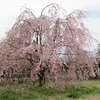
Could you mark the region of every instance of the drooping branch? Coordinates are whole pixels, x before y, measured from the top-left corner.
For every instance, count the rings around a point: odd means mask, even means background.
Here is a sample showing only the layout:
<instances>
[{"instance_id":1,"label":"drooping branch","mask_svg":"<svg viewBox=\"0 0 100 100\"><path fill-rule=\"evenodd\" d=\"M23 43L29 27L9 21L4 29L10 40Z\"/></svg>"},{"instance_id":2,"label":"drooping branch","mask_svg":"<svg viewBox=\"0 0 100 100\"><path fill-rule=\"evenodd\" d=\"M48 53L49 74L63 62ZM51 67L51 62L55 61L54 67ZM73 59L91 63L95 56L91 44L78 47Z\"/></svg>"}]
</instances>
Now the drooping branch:
<instances>
[{"instance_id":1,"label":"drooping branch","mask_svg":"<svg viewBox=\"0 0 100 100\"><path fill-rule=\"evenodd\" d=\"M65 9L64 9L59 5L56 3L52 3L48 5L43 8L41 12L41 16L42 16L45 9L48 8L50 7L48 6L54 6L58 8L58 10L61 9L66 13L67 13Z\"/></svg>"}]
</instances>

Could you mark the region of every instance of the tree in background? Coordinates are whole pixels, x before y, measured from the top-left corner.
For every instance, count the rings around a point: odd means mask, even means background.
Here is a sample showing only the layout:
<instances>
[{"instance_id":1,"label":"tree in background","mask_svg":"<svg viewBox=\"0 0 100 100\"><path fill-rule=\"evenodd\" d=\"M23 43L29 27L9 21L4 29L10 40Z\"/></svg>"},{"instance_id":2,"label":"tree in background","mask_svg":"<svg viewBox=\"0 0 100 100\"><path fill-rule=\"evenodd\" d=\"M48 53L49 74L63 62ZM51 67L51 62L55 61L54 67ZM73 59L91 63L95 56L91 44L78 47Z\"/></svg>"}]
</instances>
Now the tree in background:
<instances>
[{"instance_id":1,"label":"tree in background","mask_svg":"<svg viewBox=\"0 0 100 100\"><path fill-rule=\"evenodd\" d=\"M16 71L18 76L19 74L19 79L21 76L25 76L29 77L29 80L33 81L33 83L38 80L39 82L39 86L41 86L45 85L47 79L48 80L52 80L56 82L58 83L56 84L64 84L65 79L66 80L79 79L84 79L95 76L94 67L93 69L95 59L92 59L92 55L87 51L84 48L87 46L89 46L92 39L89 35L88 29L85 26L82 20L85 17L82 11L78 10L73 12L69 14L66 13L65 9L61 8L58 4L53 3L48 5L41 11L41 15L39 17L35 17L35 16L31 11L31 10L27 8L20 14L15 23L11 29L7 34L7 36L4 41L0 43L0 48L4 50L5 51L0 51L2 54L1 60L4 59L1 65L2 68L4 66L8 68L13 68L14 72L13 70L13 77Z\"/></svg>"},{"instance_id":2,"label":"tree in background","mask_svg":"<svg viewBox=\"0 0 100 100\"><path fill-rule=\"evenodd\" d=\"M98 44L97 51L97 60L98 64L97 64L99 68L100 66L100 44Z\"/></svg>"}]
</instances>

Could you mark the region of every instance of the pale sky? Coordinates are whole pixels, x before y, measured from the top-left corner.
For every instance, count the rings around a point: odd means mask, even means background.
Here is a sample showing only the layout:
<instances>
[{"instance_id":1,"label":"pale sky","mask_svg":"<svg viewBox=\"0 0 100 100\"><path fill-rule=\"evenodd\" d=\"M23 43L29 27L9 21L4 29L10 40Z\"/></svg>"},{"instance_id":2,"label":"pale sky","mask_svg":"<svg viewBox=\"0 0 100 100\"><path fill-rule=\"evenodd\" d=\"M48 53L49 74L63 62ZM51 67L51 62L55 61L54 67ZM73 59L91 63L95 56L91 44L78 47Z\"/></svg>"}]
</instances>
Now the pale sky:
<instances>
[{"instance_id":1,"label":"pale sky","mask_svg":"<svg viewBox=\"0 0 100 100\"><path fill-rule=\"evenodd\" d=\"M51 3L57 3L69 13L75 10L82 10L88 13L87 14L86 17L88 18L85 20L85 24L90 31L90 32L94 38L98 39L99 41L100 39L100 27L99 29L100 25L100 0L0 0L0 39L5 37L5 32L9 31L9 30L13 25L19 15L22 11L22 6L25 6L31 9L33 13L37 16L39 16L41 12L42 9L47 5Z\"/></svg>"}]
</instances>

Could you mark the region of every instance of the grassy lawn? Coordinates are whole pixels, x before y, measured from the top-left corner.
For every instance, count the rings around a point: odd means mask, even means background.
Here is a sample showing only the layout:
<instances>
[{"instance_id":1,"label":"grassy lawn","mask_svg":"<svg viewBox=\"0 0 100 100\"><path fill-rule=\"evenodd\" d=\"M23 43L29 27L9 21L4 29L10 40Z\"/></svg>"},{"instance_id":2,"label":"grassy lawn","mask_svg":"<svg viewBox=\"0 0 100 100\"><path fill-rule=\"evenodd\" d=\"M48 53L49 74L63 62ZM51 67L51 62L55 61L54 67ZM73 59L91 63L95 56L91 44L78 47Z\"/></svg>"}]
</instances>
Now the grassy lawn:
<instances>
[{"instance_id":1,"label":"grassy lawn","mask_svg":"<svg viewBox=\"0 0 100 100\"><path fill-rule=\"evenodd\" d=\"M90 80L86 81L78 81L69 83L69 85L67 82L67 85L64 91L59 91L55 89L50 88L46 88L42 87L43 88L37 87L38 86L33 87L28 84L12 85L5 86L7 85L0 86L0 100L100 100L100 81L98 80Z\"/></svg>"}]
</instances>

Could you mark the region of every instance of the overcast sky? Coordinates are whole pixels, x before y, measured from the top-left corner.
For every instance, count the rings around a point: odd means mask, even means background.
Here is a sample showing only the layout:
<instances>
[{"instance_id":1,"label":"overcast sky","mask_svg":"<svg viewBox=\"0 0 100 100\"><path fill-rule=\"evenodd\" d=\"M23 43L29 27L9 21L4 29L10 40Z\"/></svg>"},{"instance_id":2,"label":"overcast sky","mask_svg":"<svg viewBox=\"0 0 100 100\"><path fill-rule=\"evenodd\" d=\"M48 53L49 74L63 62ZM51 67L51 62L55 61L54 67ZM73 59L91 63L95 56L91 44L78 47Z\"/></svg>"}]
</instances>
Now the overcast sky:
<instances>
[{"instance_id":1,"label":"overcast sky","mask_svg":"<svg viewBox=\"0 0 100 100\"><path fill-rule=\"evenodd\" d=\"M5 32L9 31L9 30L12 26L16 20L16 19L22 11L22 6L25 6L31 9L33 13L37 16L39 16L41 12L42 9L47 5L51 3L57 3L62 7L69 13L73 11L78 9L87 12L87 19L85 20L85 24L88 28L93 37L99 40L100 40L100 0L0 0L0 39L5 37Z\"/></svg>"}]
</instances>

